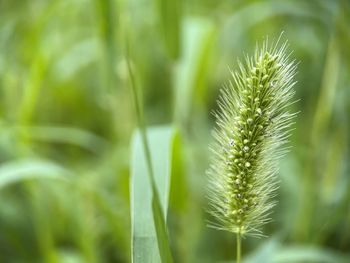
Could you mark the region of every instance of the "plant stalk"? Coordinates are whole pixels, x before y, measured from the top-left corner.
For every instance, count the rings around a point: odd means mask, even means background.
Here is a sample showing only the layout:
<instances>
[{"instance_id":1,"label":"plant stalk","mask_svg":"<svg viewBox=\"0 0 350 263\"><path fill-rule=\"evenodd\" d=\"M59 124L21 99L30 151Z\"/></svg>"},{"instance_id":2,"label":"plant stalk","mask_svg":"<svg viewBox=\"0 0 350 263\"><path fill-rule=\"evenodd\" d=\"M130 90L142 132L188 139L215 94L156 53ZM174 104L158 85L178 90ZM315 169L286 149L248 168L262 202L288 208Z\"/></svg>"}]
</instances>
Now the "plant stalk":
<instances>
[{"instance_id":1,"label":"plant stalk","mask_svg":"<svg viewBox=\"0 0 350 263\"><path fill-rule=\"evenodd\" d=\"M237 245L236 250L236 263L241 263L241 233L239 230L236 235L236 247Z\"/></svg>"}]
</instances>

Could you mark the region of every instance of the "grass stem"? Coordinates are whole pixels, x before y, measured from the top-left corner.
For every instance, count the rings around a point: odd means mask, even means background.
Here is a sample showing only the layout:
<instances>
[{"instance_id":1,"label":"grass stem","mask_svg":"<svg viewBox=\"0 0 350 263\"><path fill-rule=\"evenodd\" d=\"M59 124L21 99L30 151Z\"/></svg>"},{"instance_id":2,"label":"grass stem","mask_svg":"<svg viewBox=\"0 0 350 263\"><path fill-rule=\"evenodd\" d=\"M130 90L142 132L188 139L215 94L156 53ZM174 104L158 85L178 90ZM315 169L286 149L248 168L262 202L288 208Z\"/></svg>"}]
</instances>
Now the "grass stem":
<instances>
[{"instance_id":1,"label":"grass stem","mask_svg":"<svg viewBox=\"0 0 350 263\"><path fill-rule=\"evenodd\" d=\"M237 263L241 263L241 233L239 230L236 235L236 251L237 257L236 261Z\"/></svg>"}]
</instances>

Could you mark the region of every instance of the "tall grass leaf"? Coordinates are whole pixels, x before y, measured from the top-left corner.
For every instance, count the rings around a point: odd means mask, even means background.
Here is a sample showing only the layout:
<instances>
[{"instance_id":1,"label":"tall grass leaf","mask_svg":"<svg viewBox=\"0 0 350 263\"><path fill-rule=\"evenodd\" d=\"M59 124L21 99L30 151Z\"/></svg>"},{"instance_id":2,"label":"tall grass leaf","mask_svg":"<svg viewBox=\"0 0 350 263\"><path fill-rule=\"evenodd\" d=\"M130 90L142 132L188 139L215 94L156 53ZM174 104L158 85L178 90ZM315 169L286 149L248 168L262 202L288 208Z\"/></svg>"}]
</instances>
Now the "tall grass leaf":
<instances>
[{"instance_id":1,"label":"tall grass leaf","mask_svg":"<svg viewBox=\"0 0 350 263\"><path fill-rule=\"evenodd\" d=\"M304 187L302 195L305 200L302 204L302 210L300 214L300 218L296 222L296 231L294 231L298 239L306 239L318 232L310 233L306 229L310 229L317 224L316 223L312 215L317 204L316 196L317 188L314 187L315 176L318 168L319 148L319 144L323 142L327 127L329 127L334 108L335 98L337 90L340 66L341 66L340 61L341 55L339 51L338 44L334 36L331 36L328 44L328 48L324 65L324 70L322 79L320 92L314 117L310 132L311 142L312 157L306 166L303 185ZM321 169L325 169L323 166Z\"/></svg>"},{"instance_id":2,"label":"tall grass leaf","mask_svg":"<svg viewBox=\"0 0 350 263\"><path fill-rule=\"evenodd\" d=\"M344 254L322 248L316 247L296 246L294 247L286 247L281 249L275 253L273 257L271 262L276 263L291 263L308 262L313 263L311 262L318 263L343 263L350 262L350 254Z\"/></svg>"},{"instance_id":3,"label":"tall grass leaf","mask_svg":"<svg viewBox=\"0 0 350 263\"><path fill-rule=\"evenodd\" d=\"M173 1L171 0L155 0L157 1L159 17L159 21L161 33L169 57L175 59L179 56L180 50L180 28L182 13L182 0Z\"/></svg>"},{"instance_id":4,"label":"tall grass leaf","mask_svg":"<svg viewBox=\"0 0 350 263\"><path fill-rule=\"evenodd\" d=\"M152 208L154 223L155 228L157 237L158 250L160 255L161 261L162 262L168 263L172 262L172 257L170 249L170 244L168 238L166 223L166 217L162 215L162 211L163 211L160 206L160 201L157 196L158 195L156 195L152 197Z\"/></svg>"},{"instance_id":5,"label":"tall grass leaf","mask_svg":"<svg viewBox=\"0 0 350 263\"><path fill-rule=\"evenodd\" d=\"M279 238L276 234L275 236L269 239L256 250L254 251L246 257L243 261L245 263L266 263L271 262L273 256L279 248L281 246Z\"/></svg>"},{"instance_id":6,"label":"tall grass leaf","mask_svg":"<svg viewBox=\"0 0 350 263\"><path fill-rule=\"evenodd\" d=\"M68 80L72 78L79 73L79 71L86 67L97 59L98 55L98 39L91 37L86 39L85 39L75 43L70 47L59 57L54 61L53 68L56 77L58 81L62 81L63 82Z\"/></svg>"},{"instance_id":7,"label":"tall grass leaf","mask_svg":"<svg viewBox=\"0 0 350 263\"><path fill-rule=\"evenodd\" d=\"M170 198L169 203L170 201L170 206L175 212L180 213L185 211L186 205L186 201L188 197L188 193L187 184L185 176L185 169L183 159L183 154L184 150L182 146L180 132L175 132L173 139L172 159L171 174L171 181Z\"/></svg>"},{"instance_id":8,"label":"tall grass leaf","mask_svg":"<svg viewBox=\"0 0 350 263\"><path fill-rule=\"evenodd\" d=\"M81 255L78 253L74 251L71 251L67 249L62 249L58 251L58 254L59 262L70 263L84 263L84 261Z\"/></svg>"},{"instance_id":9,"label":"tall grass leaf","mask_svg":"<svg viewBox=\"0 0 350 263\"><path fill-rule=\"evenodd\" d=\"M33 60L33 62L29 72L29 75L24 88L24 93L22 101L20 105L19 112L19 121L23 124L30 124L32 121L33 115L35 111L38 99L40 95L43 80L46 73L48 60L43 54L38 54Z\"/></svg>"},{"instance_id":10,"label":"tall grass leaf","mask_svg":"<svg viewBox=\"0 0 350 263\"><path fill-rule=\"evenodd\" d=\"M227 18L221 30L221 34L223 43L231 45L233 41L237 41L238 46L242 46L239 42L242 38L241 36L248 31L248 29L255 26L259 26L262 22L277 16L286 16L298 18L298 17L303 18L311 19L325 26L329 25L327 13L323 12L317 6L313 5L313 9L306 5L296 5L288 1L261 1L259 2L253 2L246 5L233 13ZM318 12L314 12L316 8Z\"/></svg>"},{"instance_id":11,"label":"tall grass leaf","mask_svg":"<svg viewBox=\"0 0 350 263\"><path fill-rule=\"evenodd\" d=\"M17 132L22 133L24 130L28 132L26 135L33 141L39 141L53 143L58 143L75 145L82 148L90 151L93 153L98 153L107 146L107 141L103 138L89 131L77 128L72 127L54 126L16 126L8 128L8 132L13 134Z\"/></svg>"},{"instance_id":12,"label":"tall grass leaf","mask_svg":"<svg viewBox=\"0 0 350 263\"><path fill-rule=\"evenodd\" d=\"M103 57L102 74L104 79L105 91L111 91L115 84L115 79L114 68L116 56L115 32L115 20L117 15L114 3L116 1L108 0L99 0L95 1L97 16L97 20L99 24L99 32L101 40L103 53Z\"/></svg>"},{"instance_id":13,"label":"tall grass leaf","mask_svg":"<svg viewBox=\"0 0 350 263\"><path fill-rule=\"evenodd\" d=\"M23 87L24 92L23 93L22 102L20 105L18 112L18 117L19 121L23 124L28 124L32 122L33 114L35 113L37 102L40 96L43 81L45 79L49 64L49 56L46 52L42 46L43 45L41 37L45 27L57 8L59 1L53 1L45 6L45 11L41 13L41 14L35 22L35 26L33 28L26 36L26 44L31 54L34 54L30 65L28 75Z\"/></svg>"},{"instance_id":14,"label":"tall grass leaf","mask_svg":"<svg viewBox=\"0 0 350 263\"><path fill-rule=\"evenodd\" d=\"M341 55L336 39L333 37L331 37L328 47L322 80L321 87L316 110L313 122L313 126L311 131L312 141L316 145L321 138L319 138L328 126L331 118L337 90L339 73L341 65L340 61Z\"/></svg>"},{"instance_id":15,"label":"tall grass leaf","mask_svg":"<svg viewBox=\"0 0 350 263\"><path fill-rule=\"evenodd\" d=\"M318 247L304 246L282 246L278 237L269 240L264 244L256 251L243 260L243 263L298 263L302 262L315 263L344 263L350 261L350 255ZM221 261L221 263L229 263L233 261Z\"/></svg>"},{"instance_id":16,"label":"tall grass leaf","mask_svg":"<svg viewBox=\"0 0 350 263\"><path fill-rule=\"evenodd\" d=\"M147 165L146 158L144 154L142 141L140 132L136 132L133 137L132 147L131 170L131 209L132 231L132 261L137 263L140 262L144 263L151 262L172 262L165 223L168 206L171 176L171 158L173 135L172 127L166 126L160 127L153 127L146 130L152 158L151 162L153 167L156 186L159 194L159 201L157 195L152 195L152 190L147 172Z\"/></svg>"},{"instance_id":17,"label":"tall grass leaf","mask_svg":"<svg viewBox=\"0 0 350 263\"><path fill-rule=\"evenodd\" d=\"M210 58L216 37L216 31L214 26L209 20L203 19L189 19L184 22L182 41L183 53L176 72L174 81L175 93L174 91L175 105L174 113L176 121L182 121L190 118L191 108L195 101L196 105L204 103L205 97L207 92L206 87L207 78L210 73Z\"/></svg>"},{"instance_id":18,"label":"tall grass leaf","mask_svg":"<svg viewBox=\"0 0 350 263\"><path fill-rule=\"evenodd\" d=\"M3 163L0 167L0 189L11 184L19 182L24 180L44 178L52 179L67 180L72 173L65 168L53 162L45 160L26 159L22 159Z\"/></svg>"}]
</instances>

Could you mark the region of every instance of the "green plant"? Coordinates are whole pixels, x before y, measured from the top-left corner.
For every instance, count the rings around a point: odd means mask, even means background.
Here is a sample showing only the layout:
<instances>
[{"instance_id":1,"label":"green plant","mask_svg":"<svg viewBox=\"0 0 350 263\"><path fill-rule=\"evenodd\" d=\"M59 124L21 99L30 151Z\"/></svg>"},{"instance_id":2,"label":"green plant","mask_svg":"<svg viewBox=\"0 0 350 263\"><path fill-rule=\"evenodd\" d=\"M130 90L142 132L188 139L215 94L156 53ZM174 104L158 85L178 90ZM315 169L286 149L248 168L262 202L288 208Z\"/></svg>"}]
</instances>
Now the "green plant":
<instances>
[{"instance_id":1,"label":"green plant","mask_svg":"<svg viewBox=\"0 0 350 263\"><path fill-rule=\"evenodd\" d=\"M240 262L241 252L241 235L262 236L261 226L270 220L271 208L276 204L273 199L277 185L276 175L278 170L277 160L286 153L286 143L295 113L291 113L288 108L293 102L294 91L293 87L295 83L293 79L296 71L296 65L294 61L290 61L289 55L286 51L287 44L285 43L278 49L279 41L270 48L267 39L263 44L261 49L257 48L254 57L246 57L245 64L239 63L239 71L232 72L232 79L227 87L223 89L218 103L219 109L215 114L217 121L217 128L213 131L214 141L212 148L213 156L209 170L210 182L210 194L209 198L211 215L216 219L210 226L237 234L237 262Z\"/></svg>"}]
</instances>

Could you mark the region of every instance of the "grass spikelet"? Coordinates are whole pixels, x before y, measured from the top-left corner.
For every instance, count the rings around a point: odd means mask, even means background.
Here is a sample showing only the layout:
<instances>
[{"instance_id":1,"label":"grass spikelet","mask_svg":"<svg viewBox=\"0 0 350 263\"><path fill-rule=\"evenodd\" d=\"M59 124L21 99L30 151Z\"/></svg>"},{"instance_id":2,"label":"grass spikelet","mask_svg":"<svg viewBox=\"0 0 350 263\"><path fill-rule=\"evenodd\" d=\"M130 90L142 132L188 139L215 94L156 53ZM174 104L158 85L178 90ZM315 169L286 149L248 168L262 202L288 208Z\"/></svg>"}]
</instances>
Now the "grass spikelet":
<instances>
[{"instance_id":1,"label":"grass spikelet","mask_svg":"<svg viewBox=\"0 0 350 263\"><path fill-rule=\"evenodd\" d=\"M270 46L266 39L261 48L257 47L254 57L246 57L244 63L238 62L239 70L231 73L232 77L228 85L223 88L218 103L219 110L215 113L217 125L213 132L214 142L211 148L213 154L210 167L208 171L210 180L209 187L209 195L210 213L216 220L210 226L242 235L262 236L261 226L269 221L269 215L275 203L273 199L277 185L278 159L286 153L286 146L292 121L296 113L291 113L287 108L293 103L292 99L295 93L293 87L295 83L293 79L296 72L296 63L289 59L290 53L286 52L287 42L279 46L279 41Z\"/></svg>"}]
</instances>

